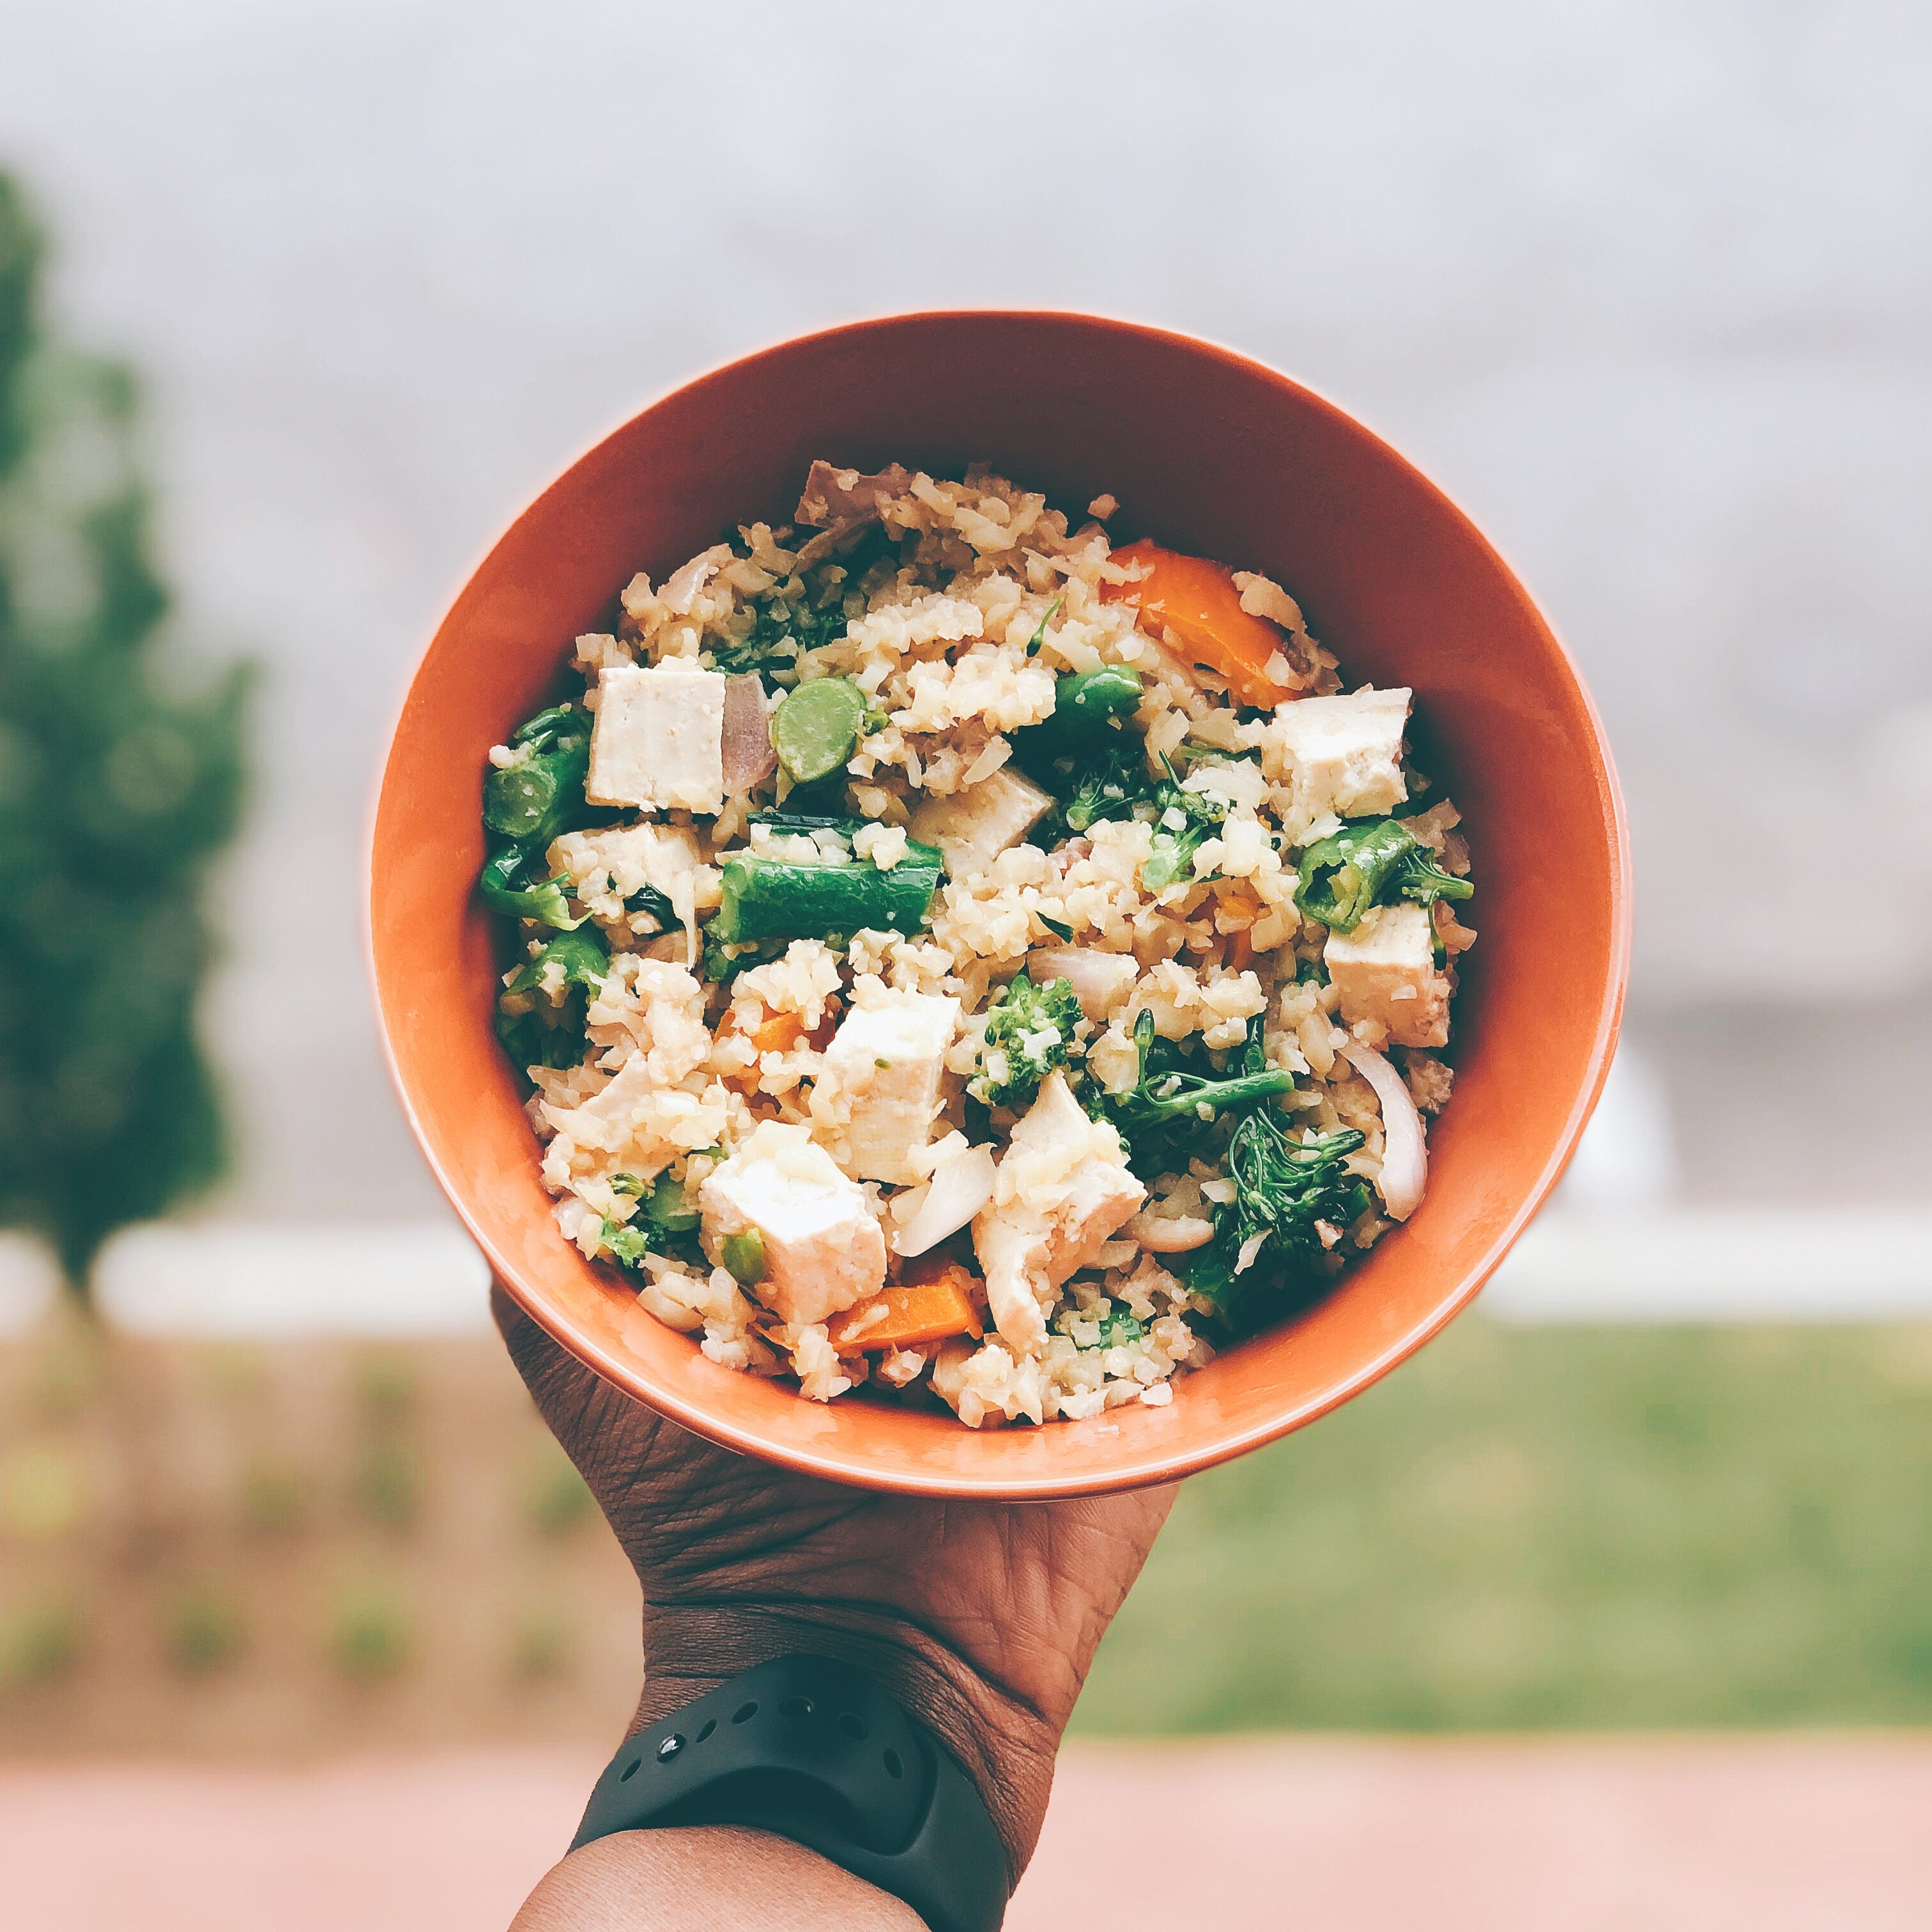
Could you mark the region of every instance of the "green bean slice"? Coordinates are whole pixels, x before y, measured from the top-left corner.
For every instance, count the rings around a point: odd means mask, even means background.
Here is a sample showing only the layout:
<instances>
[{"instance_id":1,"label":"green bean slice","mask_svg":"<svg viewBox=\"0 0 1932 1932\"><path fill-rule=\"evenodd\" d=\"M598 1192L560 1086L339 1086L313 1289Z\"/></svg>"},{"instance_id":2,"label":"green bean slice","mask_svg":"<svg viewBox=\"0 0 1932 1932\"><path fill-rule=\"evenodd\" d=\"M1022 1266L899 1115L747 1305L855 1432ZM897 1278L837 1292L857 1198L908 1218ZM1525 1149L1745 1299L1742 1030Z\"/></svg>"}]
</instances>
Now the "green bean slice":
<instances>
[{"instance_id":1,"label":"green bean slice","mask_svg":"<svg viewBox=\"0 0 1932 1932\"><path fill-rule=\"evenodd\" d=\"M801 684L784 698L772 716L772 741L782 768L794 785L807 785L828 777L844 766L856 750L866 712L865 699L858 686L847 679L824 678Z\"/></svg>"}]
</instances>

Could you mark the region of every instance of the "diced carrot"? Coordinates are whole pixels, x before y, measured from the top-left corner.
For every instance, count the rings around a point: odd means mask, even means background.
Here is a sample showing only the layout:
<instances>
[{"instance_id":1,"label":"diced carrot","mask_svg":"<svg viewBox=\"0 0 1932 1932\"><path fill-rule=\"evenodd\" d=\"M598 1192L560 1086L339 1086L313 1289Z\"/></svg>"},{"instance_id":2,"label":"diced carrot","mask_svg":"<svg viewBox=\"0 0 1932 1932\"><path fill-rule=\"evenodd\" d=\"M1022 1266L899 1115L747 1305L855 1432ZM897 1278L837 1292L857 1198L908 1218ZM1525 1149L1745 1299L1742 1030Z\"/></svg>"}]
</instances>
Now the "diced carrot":
<instances>
[{"instance_id":1,"label":"diced carrot","mask_svg":"<svg viewBox=\"0 0 1932 1932\"><path fill-rule=\"evenodd\" d=\"M1205 664L1226 676L1233 694L1244 704L1269 707L1295 694L1295 687L1270 673L1270 662L1282 649L1282 634L1270 621L1244 610L1231 573L1216 562L1166 550L1144 539L1112 551L1112 559L1138 563L1143 573L1136 582L1102 586L1103 599L1130 602L1145 613L1156 634L1163 629L1173 632L1193 661Z\"/></svg>"},{"instance_id":2,"label":"diced carrot","mask_svg":"<svg viewBox=\"0 0 1932 1932\"><path fill-rule=\"evenodd\" d=\"M904 1279L834 1317L827 1326L830 1338L836 1349L868 1351L928 1343L964 1333L978 1336L984 1331L972 1288L975 1277L960 1263L951 1261L925 1280Z\"/></svg>"},{"instance_id":3,"label":"diced carrot","mask_svg":"<svg viewBox=\"0 0 1932 1932\"><path fill-rule=\"evenodd\" d=\"M795 1013L783 1012L768 1016L752 1035L753 1046L761 1055L766 1052L786 1052L794 1046L806 1030L802 1018Z\"/></svg>"},{"instance_id":4,"label":"diced carrot","mask_svg":"<svg viewBox=\"0 0 1932 1932\"><path fill-rule=\"evenodd\" d=\"M1231 973L1240 973L1247 968L1253 956L1250 928L1242 927L1228 935L1226 955L1226 969Z\"/></svg>"},{"instance_id":5,"label":"diced carrot","mask_svg":"<svg viewBox=\"0 0 1932 1932\"><path fill-rule=\"evenodd\" d=\"M822 1051L836 1029L836 1020L828 1013L818 1028L808 1033L802 1018L795 1013L783 1012L766 1016L748 1036L756 1054L791 1050L802 1039L807 1039L815 1048ZM728 1078L730 1083L748 1095L757 1090L759 1069L755 1063ZM720 1039L743 1032L735 1006L728 1010L718 1030Z\"/></svg>"}]
</instances>

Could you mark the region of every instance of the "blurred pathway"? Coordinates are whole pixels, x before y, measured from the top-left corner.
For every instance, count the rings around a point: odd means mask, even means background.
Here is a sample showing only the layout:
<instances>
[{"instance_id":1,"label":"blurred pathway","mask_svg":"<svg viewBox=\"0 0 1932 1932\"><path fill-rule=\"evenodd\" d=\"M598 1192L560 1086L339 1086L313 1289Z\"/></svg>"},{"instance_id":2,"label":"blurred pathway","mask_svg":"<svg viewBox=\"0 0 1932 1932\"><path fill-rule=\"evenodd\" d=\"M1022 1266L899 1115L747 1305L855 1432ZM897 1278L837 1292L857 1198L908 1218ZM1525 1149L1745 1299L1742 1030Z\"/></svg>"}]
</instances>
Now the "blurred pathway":
<instances>
[{"instance_id":1,"label":"blurred pathway","mask_svg":"<svg viewBox=\"0 0 1932 1932\"><path fill-rule=\"evenodd\" d=\"M1039 1856L1009 1915L1010 1932L1104 1925L1113 1932L1214 1922L1217 1932L1611 1932L1645 1931L1900 1932L1932 1924L1932 1875L1920 1835L1932 1808L1932 1739L1871 1737L1393 1742L1328 1739L1082 1749L1068 1754ZM12 1932L493 1932L566 1840L598 1761L583 1752L520 1750L258 1771L173 1766L0 1765L0 1921Z\"/></svg>"}]
</instances>

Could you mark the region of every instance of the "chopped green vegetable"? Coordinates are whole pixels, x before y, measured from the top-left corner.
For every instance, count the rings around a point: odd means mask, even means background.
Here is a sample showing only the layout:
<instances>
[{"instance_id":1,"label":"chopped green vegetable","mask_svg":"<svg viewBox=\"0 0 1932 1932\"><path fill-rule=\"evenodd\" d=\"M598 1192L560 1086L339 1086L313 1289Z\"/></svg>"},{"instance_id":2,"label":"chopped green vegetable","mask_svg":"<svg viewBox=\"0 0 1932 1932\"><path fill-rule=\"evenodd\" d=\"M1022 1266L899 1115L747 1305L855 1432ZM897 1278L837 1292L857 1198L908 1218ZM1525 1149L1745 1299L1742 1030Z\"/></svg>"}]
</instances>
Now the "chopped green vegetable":
<instances>
[{"instance_id":1,"label":"chopped green vegetable","mask_svg":"<svg viewBox=\"0 0 1932 1932\"><path fill-rule=\"evenodd\" d=\"M1143 1009L1136 1022L1133 1036L1140 1060L1136 1085L1123 1094L1097 1090L1089 1095L1089 1110L1115 1125L1126 1146L1131 1166L1143 1180L1181 1169L1192 1155L1205 1147L1223 1115L1292 1089L1296 1077L1286 1070L1269 1068L1261 1060L1260 1021L1251 1023L1247 1068L1237 1077L1212 1077L1195 1070L1169 1042L1156 1039L1152 1012Z\"/></svg>"},{"instance_id":2,"label":"chopped green vegetable","mask_svg":"<svg viewBox=\"0 0 1932 1932\"><path fill-rule=\"evenodd\" d=\"M628 910L644 912L653 920L660 929L667 930L680 922L669 896L658 889L646 884L628 896L623 902Z\"/></svg>"},{"instance_id":3,"label":"chopped green vegetable","mask_svg":"<svg viewBox=\"0 0 1932 1932\"><path fill-rule=\"evenodd\" d=\"M575 705L568 704L547 708L527 720L512 734L509 742L512 748L526 748L533 753L542 753L560 744L589 740L592 723L588 716Z\"/></svg>"},{"instance_id":4,"label":"chopped green vegetable","mask_svg":"<svg viewBox=\"0 0 1932 1932\"><path fill-rule=\"evenodd\" d=\"M1143 686L1138 673L1124 667L1104 666L1091 670L1064 676L1056 680L1054 708L1048 722L1058 726L1063 738L1076 739L1093 737L1135 712L1142 699Z\"/></svg>"},{"instance_id":5,"label":"chopped green vegetable","mask_svg":"<svg viewBox=\"0 0 1932 1932\"><path fill-rule=\"evenodd\" d=\"M714 921L703 928L704 942L701 955L701 969L704 977L714 985L728 988L740 972L782 957L788 942L781 940L731 944L716 939Z\"/></svg>"},{"instance_id":6,"label":"chopped green vegetable","mask_svg":"<svg viewBox=\"0 0 1932 1932\"><path fill-rule=\"evenodd\" d=\"M703 1260L697 1240L700 1216L690 1202L686 1185L666 1171L650 1182L626 1172L612 1175L608 1184L613 1192L638 1199L640 1205L627 1224L606 1217L602 1231L603 1244L623 1265L640 1265L646 1252L654 1253L694 1266Z\"/></svg>"},{"instance_id":7,"label":"chopped green vegetable","mask_svg":"<svg viewBox=\"0 0 1932 1932\"><path fill-rule=\"evenodd\" d=\"M1269 1305L1291 1292L1301 1265L1324 1251L1316 1222L1345 1228L1359 1216L1348 1211L1351 1195L1342 1162L1363 1142L1360 1134L1350 1129L1292 1140L1276 1108L1262 1106L1242 1118L1228 1147L1224 1174L1237 1188L1235 1199L1214 1207L1215 1238L1183 1264L1188 1286L1214 1304L1223 1319L1239 1331L1257 1327L1285 1311Z\"/></svg>"},{"instance_id":8,"label":"chopped green vegetable","mask_svg":"<svg viewBox=\"0 0 1932 1932\"><path fill-rule=\"evenodd\" d=\"M1122 667L1102 667L1091 671L1063 675L1055 680L1054 710L1041 722L1010 734L1015 765L1067 802L1072 830L1082 831L1094 818L1127 816L1133 802L1146 794L1145 760L1141 739L1124 724L1142 700L1142 688L1138 674ZM1088 790L1094 778L1103 772L1118 778L1121 785L1121 810L1092 809L1076 824L1070 816L1074 802Z\"/></svg>"},{"instance_id":9,"label":"chopped green vegetable","mask_svg":"<svg viewBox=\"0 0 1932 1932\"><path fill-rule=\"evenodd\" d=\"M1264 1102L1245 1112L1234 1128L1222 1161L1222 1178L1234 1184L1234 1198L1214 1204L1214 1239L1180 1264L1189 1287L1213 1303L1224 1320L1238 1331L1252 1328L1284 1312L1276 1304L1292 1292L1302 1264L1324 1251L1317 1222L1345 1228L1359 1216L1350 1210L1358 1187L1342 1164L1363 1142L1363 1135L1349 1129L1294 1139L1279 1108ZM1244 1065L1251 1076L1264 1068L1258 1024L1251 1027Z\"/></svg>"},{"instance_id":10,"label":"chopped green vegetable","mask_svg":"<svg viewBox=\"0 0 1932 1932\"><path fill-rule=\"evenodd\" d=\"M1049 624L1064 604L1064 595L1054 598L1047 607L1036 630L1026 647L1026 656L1030 658L1037 656L1044 646Z\"/></svg>"},{"instance_id":11,"label":"chopped green vegetable","mask_svg":"<svg viewBox=\"0 0 1932 1932\"><path fill-rule=\"evenodd\" d=\"M1340 1196L1336 1203L1341 1216L1337 1225L1351 1226L1374 1207L1374 1195L1366 1182L1358 1181Z\"/></svg>"},{"instance_id":12,"label":"chopped green vegetable","mask_svg":"<svg viewBox=\"0 0 1932 1932\"><path fill-rule=\"evenodd\" d=\"M734 853L722 865L719 912L706 929L712 942L722 945L760 939L830 938L864 929L915 932L922 926L943 873L943 855L932 847L909 841L904 857L890 869L830 856L821 861L767 859L748 852Z\"/></svg>"},{"instance_id":13,"label":"chopped green vegetable","mask_svg":"<svg viewBox=\"0 0 1932 1932\"><path fill-rule=\"evenodd\" d=\"M1150 801L1154 782L1148 768L1144 743L1138 734L1124 730L1105 741L1099 752L1083 760L1066 759L1064 772L1056 767L1042 778L1064 800L1062 816L1070 832L1085 832L1095 822L1132 818L1136 806Z\"/></svg>"},{"instance_id":14,"label":"chopped green vegetable","mask_svg":"<svg viewBox=\"0 0 1932 1932\"><path fill-rule=\"evenodd\" d=\"M487 830L500 836L544 846L580 816L585 809L584 789L589 760L592 723L586 713L570 706L557 706L536 714L512 736L512 762L491 770L484 779L482 818Z\"/></svg>"},{"instance_id":15,"label":"chopped green vegetable","mask_svg":"<svg viewBox=\"0 0 1932 1932\"><path fill-rule=\"evenodd\" d=\"M1141 867L1141 881L1148 890L1156 891L1192 876L1194 857L1202 845L1218 832L1226 817L1226 808L1216 800L1173 782L1171 776L1155 786L1153 802L1156 812L1150 855Z\"/></svg>"},{"instance_id":16,"label":"chopped green vegetable","mask_svg":"<svg viewBox=\"0 0 1932 1932\"><path fill-rule=\"evenodd\" d=\"M772 737L782 769L794 785L817 783L842 770L855 752L866 714L866 698L856 684L844 678L826 677L800 684L779 703L772 719Z\"/></svg>"},{"instance_id":17,"label":"chopped green vegetable","mask_svg":"<svg viewBox=\"0 0 1932 1932\"><path fill-rule=\"evenodd\" d=\"M478 889L484 903L494 911L518 919L530 920L565 932L574 931L584 920L571 916L567 900L567 880L560 875L533 880L527 877L527 868L544 854L548 842L533 840L507 844L487 862L479 878Z\"/></svg>"},{"instance_id":18,"label":"chopped green vegetable","mask_svg":"<svg viewBox=\"0 0 1932 1932\"><path fill-rule=\"evenodd\" d=\"M845 815L803 812L778 808L766 808L752 814L748 824L779 833L809 833L823 830L836 832L848 845L867 820Z\"/></svg>"},{"instance_id":19,"label":"chopped green vegetable","mask_svg":"<svg viewBox=\"0 0 1932 1932\"><path fill-rule=\"evenodd\" d=\"M1146 1331L1144 1324L1120 1304L1111 1304L1107 1313L1100 1320L1097 1347L1103 1349L1137 1342L1143 1338Z\"/></svg>"},{"instance_id":20,"label":"chopped green vegetable","mask_svg":"<svg viewBox=\"0 0 1932 1932\"><path fill-rule=\"evenodd\" d=\"M651 1245L645 1230L605 1216L602 1221L599 1237L601 1245L616 1262L625 1266L634 1268L640 1266L646 1253L651 1251Z\"/></svg>"},{"instance_id":21,"label":"chopped green vegetable","mask_svg":"<svg viewBox=\"0 0 1932 1932\"><path fill-rule=\"evenodd\" d=\"M1068 1065L1081 1010L1070 982L1063 977L1043 986L1023 977L994 992L990 1004L979 1072L968 1083L968 1091L985 1105L1018 1109L1030 1105L1049 1072Z\"/></svg>"},{"instance_id":22,"label":"chopped green vegetable","mask_svg":"<svg viewBox=\"0 0 1932 1932\"><path fill-rule=\"evenodd\" d=\"M1055 920L1035 910L1034 915L1049 932L1064 942L1070 943L1073 938L1074 928L1070 924Z\"/></svg>"},{"instance_id":23,"label":"chopped green vegetable","mask_svg":"<svg viewBox=\"0 0 1932 1932\"><path fill-rule=\"evenodd\" d=\"M1473 895L1473 884L1442 872L1407 826L1394 818L1352 823L1307 848L1303 856L1295 903L1304 914L1334 931L1351 933L1371 908L1405 898L1428 906L1439 898L1465 899Z\"/></svg>"},{"instance_id":24,"label":"chopped green vegetable","mask_svg":"<svg viewBox=\"0 0 1932 1932\"><path fill-rule=\"evenodd\" d=\"M718 1249L722 1264L742 1286L752 1287L764 1280L766 1271L766 1253L761 1234L755 1228L724 1235Z\"/></svg>"},{"instance_id":25,"label":"chopped green vegetable","mask_svg":"<svg viewBox=\"0 0 1932 1932\"><path fill-rule=\"evenodd\" d=\"M808 592L788 598L770 594L753 602L752 625L744 636L734 639L711 638L706 645L715 668L730 676L758 672L771 687L784 687L796 682L799 656L842 638L847 627L842 584L830 586L824 603L816 602Z\"/></svg>"},{"instance_id":26,"label":"chopped green vegetable","mask_svg":"<svg viewBox=\"0 0 1932 1932\"><path fill-rule=\"evenodd\" d=\"M562 932L508 977L498 997L495 1025L500 1042L518 1068L572 1066L582 1058L585 1044L584 1024L588 995L596 990L609 970L609 955L603 939L593 928Z\"/></svg>"}]
</instances>

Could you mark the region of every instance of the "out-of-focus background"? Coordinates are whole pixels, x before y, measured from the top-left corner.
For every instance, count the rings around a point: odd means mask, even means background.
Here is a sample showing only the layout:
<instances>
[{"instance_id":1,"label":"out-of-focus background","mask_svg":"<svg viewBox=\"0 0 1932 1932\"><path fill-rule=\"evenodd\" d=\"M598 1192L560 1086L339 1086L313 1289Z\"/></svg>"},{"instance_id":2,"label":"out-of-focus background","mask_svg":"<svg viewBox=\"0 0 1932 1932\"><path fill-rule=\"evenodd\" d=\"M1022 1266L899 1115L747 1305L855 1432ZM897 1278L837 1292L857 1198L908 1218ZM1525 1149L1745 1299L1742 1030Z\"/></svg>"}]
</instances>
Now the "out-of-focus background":
<instances>
[{"instance_id":1,"label":"out-of-focus background","mask_svg":"<svg viewBox=\"0 0 1932 1932\"><path fill-rule=\"evenodd\" d=\"M416 1160L381 1071L361 962L360 848L387 724L416 654L466 570L536 488L661 388L768 339L872 310L962 303L1091 308L1215 337L1301 376L1384 433L1462 501L1538 590L1604 710L1629 798L1640 883L1637 960L1624 1054L1565 1189L1472 1318L1347 1412L1193 1485L1096 1669L1046 1845L1013 1922L1157 1922L1180 1894L1098 1891L1078 1846L1129 1815L1174 1818L1222 1875L1229 1925L1821 1925L1924 1924L1932 1888L1906 1849L1932 1786L1931 1026L1932 130L1922 99L1932 25L1886 4L1324 8L1255 4L689 8L213 0L0 9L0 1917L24 1929L118 1923L130 1886L148 1926L500 1922L559 1845L636 1688L631 1582L487 1336L478 1268ZM135 1850L70 1856L110 1802ZM62 1296L57 1252L92 1280L96 1316Z\"/></svg>"}]
</instances>

